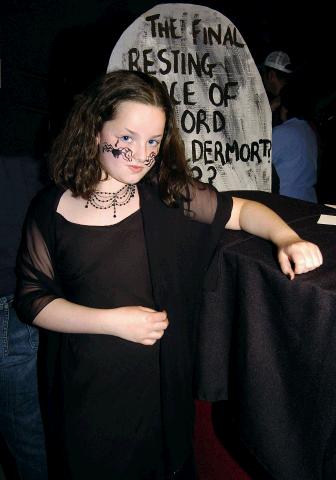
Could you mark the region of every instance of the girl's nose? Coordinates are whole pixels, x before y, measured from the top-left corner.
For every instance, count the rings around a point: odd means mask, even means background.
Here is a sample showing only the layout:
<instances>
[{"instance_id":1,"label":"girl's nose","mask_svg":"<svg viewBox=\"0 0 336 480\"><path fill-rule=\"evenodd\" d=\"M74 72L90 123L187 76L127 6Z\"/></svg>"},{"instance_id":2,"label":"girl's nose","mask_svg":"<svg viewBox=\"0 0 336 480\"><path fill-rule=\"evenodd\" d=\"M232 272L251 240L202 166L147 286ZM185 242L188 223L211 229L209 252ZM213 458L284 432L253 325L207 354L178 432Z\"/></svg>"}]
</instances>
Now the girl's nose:
<instances>
[{"instance_id":1,"label":"girl's nose","mask_svg":"<svg viewBox=\"0 0 336 480\"><path fill-rule=\"evenodd\" d=\"M149 152L147 148L146 149L146 144L138 144L135 153L135 160L142 163L146 161L149 154Z\"/></svg>"}]
</instances>

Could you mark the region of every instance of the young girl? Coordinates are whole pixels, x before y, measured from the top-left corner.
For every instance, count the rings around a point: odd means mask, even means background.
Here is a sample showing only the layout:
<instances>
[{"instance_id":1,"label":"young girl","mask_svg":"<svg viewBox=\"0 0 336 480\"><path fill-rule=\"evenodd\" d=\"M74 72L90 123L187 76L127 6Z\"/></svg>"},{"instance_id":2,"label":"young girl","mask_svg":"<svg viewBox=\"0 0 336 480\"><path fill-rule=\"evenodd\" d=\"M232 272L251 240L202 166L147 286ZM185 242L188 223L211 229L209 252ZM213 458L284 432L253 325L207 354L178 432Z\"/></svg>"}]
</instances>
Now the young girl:
<instances>
[{"instance_id":1,"label":"young girl","mask_svg":"<svg viewBox=\"0 0 336 480\"><path fill-rule=\"evenodd\" d=\"M318 247L302 240L272 211L260 204L218 193L210 186L195 182L190 176L170 99L159 80L138 72L116 71L106 75L78 99L63 132L55 143L51 157L54 185L36 198L30 211L18 266L20 281L17 306L26 321L48 330L62 332L59 351L62 415L62 442L66 479L132 479L195 478L192 457L192 439L193 417L192 381L194 335L203 276L224 228L242 229L274 242L278 248L278 257L282 271L291 278L320 266L323 259Z\"/></svg>"}]
</instances>

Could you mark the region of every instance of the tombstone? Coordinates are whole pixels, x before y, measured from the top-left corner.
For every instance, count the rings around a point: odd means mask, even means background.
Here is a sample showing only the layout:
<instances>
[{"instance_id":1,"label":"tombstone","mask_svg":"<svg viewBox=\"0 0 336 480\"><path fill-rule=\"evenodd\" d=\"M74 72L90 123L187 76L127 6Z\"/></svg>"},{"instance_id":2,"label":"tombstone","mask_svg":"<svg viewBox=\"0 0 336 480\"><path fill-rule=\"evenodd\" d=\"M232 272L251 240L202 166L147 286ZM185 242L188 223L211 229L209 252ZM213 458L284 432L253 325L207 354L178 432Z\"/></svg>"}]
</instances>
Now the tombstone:
<instances>
[{"instance_id":1,"label":"tombstone","mask_svg":"<svg viewBox=\"0 0 336 480\"><path fill-rule=\"evenodd\" d=\"M175 106L180 129L185 145L186 155L195 178L213 184L220 192L234 189L271 191L271 111L260 75L247 46L236 27L222 14L208 7L189 4L162 4L154 7L135 20L124 32L113 49L107 71L119 69L138 70L155 76L164 83Z\"/></svg>"}]
</instances>

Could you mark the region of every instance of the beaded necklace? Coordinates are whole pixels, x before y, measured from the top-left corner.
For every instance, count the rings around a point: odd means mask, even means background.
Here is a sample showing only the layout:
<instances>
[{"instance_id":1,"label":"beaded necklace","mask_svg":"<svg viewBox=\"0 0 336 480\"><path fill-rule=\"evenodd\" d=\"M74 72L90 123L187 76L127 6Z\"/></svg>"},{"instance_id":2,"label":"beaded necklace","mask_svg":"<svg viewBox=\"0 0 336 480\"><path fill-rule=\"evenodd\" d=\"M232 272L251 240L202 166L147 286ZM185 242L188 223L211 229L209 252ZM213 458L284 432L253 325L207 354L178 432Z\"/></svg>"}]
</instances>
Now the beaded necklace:
<instances>
[{"instance_id":1,"label":"beaded necklace","mask_svg":"<svg viewBox=\"0 0 336 480\"><path fill-rule=\"evenodd\" d=\"M131 200L134 197L136 188L135 185L127 184L122 187L122 188L115 192L111 192L95 191L90 195L86 203L85 208L88 208L89 204L98 209L106 209L113 208L113 217L116 218L116 207L126 206Z\"/></svg>"}]
</instances>

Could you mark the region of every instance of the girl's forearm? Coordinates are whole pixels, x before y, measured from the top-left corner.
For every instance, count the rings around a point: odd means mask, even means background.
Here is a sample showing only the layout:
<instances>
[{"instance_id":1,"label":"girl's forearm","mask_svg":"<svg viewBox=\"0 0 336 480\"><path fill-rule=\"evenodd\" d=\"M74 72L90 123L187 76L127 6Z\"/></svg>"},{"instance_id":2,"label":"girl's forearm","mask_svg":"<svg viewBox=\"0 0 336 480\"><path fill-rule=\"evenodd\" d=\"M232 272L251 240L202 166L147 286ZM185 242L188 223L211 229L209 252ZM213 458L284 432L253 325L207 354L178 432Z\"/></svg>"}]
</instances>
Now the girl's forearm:
<instances>
[{"instance_id":1,"label":"girl's forearm","mask_svg":"<svg viewBox=\"0 0 336 480\"><path fill-rule=\"evenodd\" d=\"M41 310L32 323L35 325L49 330L67 333L106 333L108 329L111 330L111 323L113 316L113 309L109 310L111 318L107 318L107 310L85 307L60 298L54 300Z\"/></svg>"},{"instance_id":2,"label":"girl's forearm","mask_svg":"<svg viewBox=\"0 0 336 480\"><path fill-rule=\"evenodd\" d=\"M290 242L294 242L299 240L299 237L293 229L292 229L272 210L260 203L234 197L233 200L233 208L230 220L227 225L227 228L236 229L240 229L252 234L271 241L280 247Z\"/></svg>"}]
</instances>

